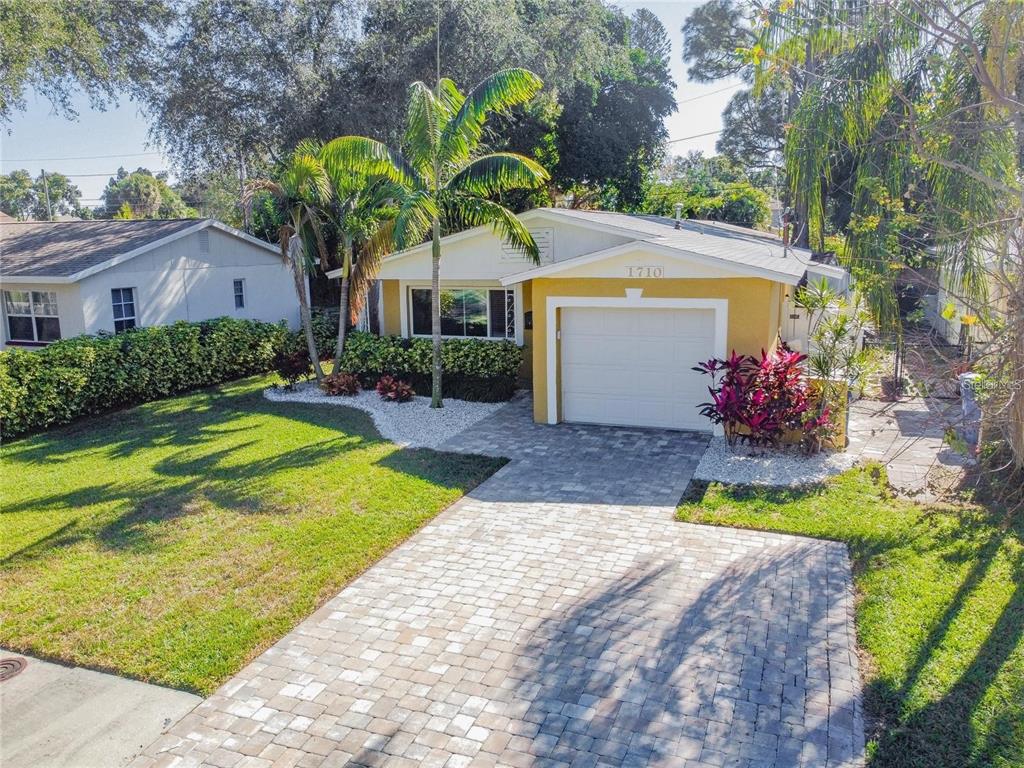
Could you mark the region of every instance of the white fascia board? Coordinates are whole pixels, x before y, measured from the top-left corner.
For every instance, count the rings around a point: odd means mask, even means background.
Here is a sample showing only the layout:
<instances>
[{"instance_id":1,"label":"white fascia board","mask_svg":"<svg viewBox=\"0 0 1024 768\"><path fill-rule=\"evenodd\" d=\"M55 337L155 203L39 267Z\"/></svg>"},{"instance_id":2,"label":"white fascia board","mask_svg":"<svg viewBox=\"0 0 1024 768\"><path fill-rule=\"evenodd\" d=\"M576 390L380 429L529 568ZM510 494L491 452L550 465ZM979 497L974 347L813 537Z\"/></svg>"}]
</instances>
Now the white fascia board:
<instances>
[{"instance_id":1,"label":"white fascia board","mask_svg":"<svg viewBox=\"0 0 1024 768\"><path fill-rule=\"evenodd\" d=\"M17 276L6 276L0 275L0 284L70 284L78 281L72 277L64 276L25 276L21 275Z\"/></svg>"},{"instance_id":2,"label":"white fascia board","mask_svg":"<svg viewBox=\"0 0 1024 768\"><path fill-rule=\"evenodd\" d=\"M791 285L799 284L800 277L790 274L743 263L709 256L695 252L680 249L647 240L636 240L631 242L531 270L514 274L501 279L501 283L506 286L541 277L553 275L595 262L622 255L639 249L651 250L680 261L691 261L736 272L743 276L759 277Z\"/></svg>"}]
</instances>

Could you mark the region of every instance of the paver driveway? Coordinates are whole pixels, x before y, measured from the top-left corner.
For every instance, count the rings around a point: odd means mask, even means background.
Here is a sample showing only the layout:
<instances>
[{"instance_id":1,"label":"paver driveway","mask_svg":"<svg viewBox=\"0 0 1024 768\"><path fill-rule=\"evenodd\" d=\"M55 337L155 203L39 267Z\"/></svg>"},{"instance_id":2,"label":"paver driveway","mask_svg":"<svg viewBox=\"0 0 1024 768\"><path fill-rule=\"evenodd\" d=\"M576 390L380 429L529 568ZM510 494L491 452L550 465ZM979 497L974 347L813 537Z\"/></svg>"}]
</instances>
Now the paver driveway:
<instances>
[{"instance_id":1,"label":"paver driveway","mask_svg":"<svg viewBox=\"0 0 1024 768\"><path fill-rule=\"evenodd\" d=\"M447 447L514 456L512 462L342 591L159 739L139 765L293 766L546 766L643 765L688 766L843 766L860 764L863 744L848 562L840 544L676 523L671 515L706 442L701 435L598 427L532 425L526 401L517 401Z\"/></svg>"}]
</instances>

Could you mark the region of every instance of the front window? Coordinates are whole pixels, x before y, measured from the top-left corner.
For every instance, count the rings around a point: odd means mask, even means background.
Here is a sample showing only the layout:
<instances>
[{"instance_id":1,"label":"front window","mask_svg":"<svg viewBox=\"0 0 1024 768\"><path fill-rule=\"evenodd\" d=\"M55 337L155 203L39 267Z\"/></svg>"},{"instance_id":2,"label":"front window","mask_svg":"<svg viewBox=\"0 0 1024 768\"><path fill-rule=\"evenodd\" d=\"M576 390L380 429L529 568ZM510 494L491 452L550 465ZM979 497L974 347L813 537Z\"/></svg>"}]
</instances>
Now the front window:
<instances>
[{"instance_id":1,"label":"front window","mask_svg":"<svg viewBox=\"0 0 1024 768\"><path fill-rule=\"evenodd\" d=\"M241 309L245 307L245 302L244 279L236 279L233 281L234 301L234 305L236 309Z\"/></svg>"},{"instance_id":2,"label":"front window","mask_svg":"<svg viewBox=\"0 0 1024 768\"><path fill-rule=\"evenodd\" d=\"M136 308L133 288L115 288L111 290L115 334L119 333L136 327Z\"/></svg>"},{"instance_id":3,"label":"front window","mask_svg":"<svg viewBox=\"0 0 1024 768\"><path fill-rule=\"evenodd\" d=\"M440 298L441 310L441 331L443 336L509 339L515 339L515 303L513 290L499 289L470 288L466 289L442 289ZM431 288L415 288L410 290L412 329L413 335L426 336L431 335Z\"/></svg>"},{"instance_id":4,"label":"front window","mask_svg":"<svg viewBox=\"0 0 1024 768\"><path fill-rule=\"evenodd\" d=\"M4 302L7 319L9 339L13 342L47 343L61 339L56 293L49 291L4 291Z\"/></svg>"}]
</instances>

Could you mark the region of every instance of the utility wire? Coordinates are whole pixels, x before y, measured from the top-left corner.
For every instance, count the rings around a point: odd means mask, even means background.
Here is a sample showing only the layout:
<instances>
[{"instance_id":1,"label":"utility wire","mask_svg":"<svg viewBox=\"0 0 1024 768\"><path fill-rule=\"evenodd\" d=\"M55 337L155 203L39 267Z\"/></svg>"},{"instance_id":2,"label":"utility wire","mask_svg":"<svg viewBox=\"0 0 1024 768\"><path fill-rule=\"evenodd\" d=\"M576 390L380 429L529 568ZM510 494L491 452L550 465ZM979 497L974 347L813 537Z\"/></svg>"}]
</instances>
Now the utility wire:
<instances>
[{"instance_id":1,"label":"utility wire","mask_svg":"<svg viewBox=\"0 0 1024 768\"><path fill-rule=\"evenodd\" d=\"M704 137L718 134L722 133L724 129L720 129L718 130L709 132L676 139L668 140L665 144L670 144L685 141L692 139Z\"/></svg>"},{"instance_id":2,"label":"utility wire","mask_svg":"<svg viewBox=\"0 0 1024 768\"><path fill-rule=\"evenodd\" d=\"M708 97L731 90L745 86L744 82L728 86L706 93L702 94L678 101L676 105L687 103Z\"/></svg>"}]
</instances>

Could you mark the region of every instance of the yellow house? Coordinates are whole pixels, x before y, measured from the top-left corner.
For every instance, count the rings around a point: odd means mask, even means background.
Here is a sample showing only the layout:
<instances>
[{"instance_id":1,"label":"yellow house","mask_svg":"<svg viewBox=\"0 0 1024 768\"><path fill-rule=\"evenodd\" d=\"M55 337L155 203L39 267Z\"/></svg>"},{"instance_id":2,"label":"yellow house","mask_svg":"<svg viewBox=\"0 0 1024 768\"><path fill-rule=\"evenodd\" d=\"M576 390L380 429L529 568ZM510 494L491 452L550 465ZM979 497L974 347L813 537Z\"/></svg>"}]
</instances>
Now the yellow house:
<instances>
[{"instance_id":1,"label":"yellow house","mask_svg":"<svg viewBox=\"0 0 1024 768\"><path fill-rule=\"evenodd\" d=\"M845 287L849 279L840 268L811 261L811 252L786 246L776 236L731 225L604 212L546 208L532 210L519 216L540 245L540 264L534 264L508 246L488 227L475 228L444 238L441 264L442 330L446 336L512 340L525 348L524 377L532 382L535 421L544 423L575 422L706 430L708 424L696 407L707 398L708 379L692 370L697 362L735 352L753 354L772 347L785 332L793 289L811 272ZM429 243L386 257L380 274L378 307L381 333L406 337L430 335L431 248Z\"/></svg>"}]
</instances>

